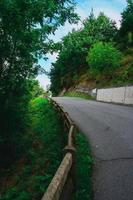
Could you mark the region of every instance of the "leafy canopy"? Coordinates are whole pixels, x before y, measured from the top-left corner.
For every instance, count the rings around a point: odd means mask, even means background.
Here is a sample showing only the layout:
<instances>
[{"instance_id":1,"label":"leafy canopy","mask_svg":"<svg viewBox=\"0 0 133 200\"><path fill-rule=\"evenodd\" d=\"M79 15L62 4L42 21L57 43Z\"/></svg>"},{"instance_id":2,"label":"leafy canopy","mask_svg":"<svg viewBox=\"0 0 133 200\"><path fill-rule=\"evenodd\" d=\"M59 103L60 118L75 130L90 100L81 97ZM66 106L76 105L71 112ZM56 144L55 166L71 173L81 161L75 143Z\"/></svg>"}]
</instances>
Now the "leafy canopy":
<instances>
[{"instance_id":1,"label":"leafy canopy","mask_svg":"<svg viewBox=\"0 0 133 200\"><path fill-rule=\"evenodd\" d=\"M102 13L101 12L97 18L96 18L93 13L92 11L90 15L87 20L83 22L83 26L82 28L78 30L74 30L62 39L61 43L61 47L59 53L59 55L56 62L53 64L50 75L51 81L51 91L56 94L58 94L61 89L71 87L78 79L79 76L88 69L88 65L86 61L86 56L87 58L88 51L95 42L100 41L106 42L115 41L117 33L117 28L115 22L112 21L106 16Z\"/></svg>"},{"instance_id":2,"label":"leafy canopy","mask_svg":"<svg viewBox=\"0 0 133 200\"><path fill-rule=\"evenodd\" d=\"M0 126L0 159L2 163L8 164L9 159L13 160L16 155L14 152L18 152L18 145L22 153L22 149L20 144L22 136L27 126L27 121L28 103L31 97L30 90L32 90L32 86L31 81L37 74L40 68L38 64L38 59L45 56L46 54L51 48L52 41L48 38L49 34L54 33L59 26L64 24L67 19L71 23L76 23L78 18L74 11L75 4L73 0L6 0L1 0L0 3L0 72L0 108L1 112L0 121L1 121Z\"/></svg>"},{"instance_id":3,"label":"leafy canopy","mask_svg":"<svg viewBox=\"0 0 133 200\"><path fill-rule=\"evenodd\" d=\"M95 75L102 73L106 74L107 75L111 75L115 69L119 67L121 62L121 55L119 51L114 47L112 43L108 43L98 42L93 45L93 47L89 50L87 58L88 65L89 63L91 73Z\"/></svg>"},{"instance_id":4,"label":"leafy canopy","mask_svg":"<svg viewBox=\"0 0 133 200\"><path fill-rule=\"evenodd\" d=\"M127 6L125 10L123 11L122 16L122 21L121 23L120 34L122 38L123 36L125 40L125 44L126 43L133 45L133 1L131 0L127 0Z\"/></svg>"}]
</instances>

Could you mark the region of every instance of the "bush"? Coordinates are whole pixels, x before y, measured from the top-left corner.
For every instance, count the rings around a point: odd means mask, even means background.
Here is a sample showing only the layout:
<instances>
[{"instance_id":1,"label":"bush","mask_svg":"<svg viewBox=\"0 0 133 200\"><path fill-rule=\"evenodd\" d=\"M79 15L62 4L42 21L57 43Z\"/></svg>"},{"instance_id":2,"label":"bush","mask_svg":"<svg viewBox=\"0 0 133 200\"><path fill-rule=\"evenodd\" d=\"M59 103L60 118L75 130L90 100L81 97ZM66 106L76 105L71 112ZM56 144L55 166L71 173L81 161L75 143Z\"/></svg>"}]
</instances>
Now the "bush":
<instances>
[{"instance_id":1,"label":"bush","mask_svg":"<svg viewBox=\"0 0 133 200\"><path fill-rule=\"evenodd\" d=\"M30 125L25 136L25 142L22 138L22 143L28 142L29 143L26 147L26 152L23 151L23 153L18 161L14 162L10 168L4 169L0 172L0 181L1 185L0 190L1 196L0 200L40 200L59 166L62 159L62 150L65 145L63 142L63 133L62 121L60 121L60 116L53 108L49 103L48 100L40 97L30 100L29 111Z\"/></svg>"},{"instance_id":2,"label":"bush","mask_svg":"<svg viewBox=\"0 0 133 200\"><path fill-rule=\"evenodd\" d=\"M106 43L98 42L94 44L94 45L90 50L87 57L87 61L90 67L90 71L93 75L97 75L102 74L109 75L109 76L113 74L113 71L119 67L121 63L121 53L114 47L112 43Z\"/></svg>"},{"instance_id":3,"label":"bush","mask_svg":"<svg viewBox=\"0 0 133 200\"><path fill-rule=\"evenodd\" d=\"M80 92L72 91L68 92L67 91L64 95L64 96L73 97L77 97L85 99L89 99L89 100L93 98L88 94Z\"/></svg>"}]
</instances>

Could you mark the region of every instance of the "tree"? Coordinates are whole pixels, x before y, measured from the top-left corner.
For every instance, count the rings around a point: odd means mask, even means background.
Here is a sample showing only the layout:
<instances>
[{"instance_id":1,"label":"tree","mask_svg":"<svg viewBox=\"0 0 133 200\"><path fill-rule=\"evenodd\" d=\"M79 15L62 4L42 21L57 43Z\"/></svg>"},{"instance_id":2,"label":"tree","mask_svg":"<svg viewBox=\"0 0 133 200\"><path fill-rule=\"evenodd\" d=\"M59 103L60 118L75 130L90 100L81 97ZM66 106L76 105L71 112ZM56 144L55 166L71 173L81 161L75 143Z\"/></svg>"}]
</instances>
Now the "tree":
<instances>
[{"instance_id":1,"label":"tree","mask_svg":"<svg viewBox=\"0 0 133 200\"><path fill-rule=\"evenodd\" d=\"M51 42L48 38L49 34L54 33L58 26L63 25L67 19L71 23L75 23L78 18L74 11L75 4L73 0L60 0L62 1L52 0L47 1L45 0L1 0L0 3L0 72L0 109L1 113L0 120L0 159L3 163L8 164L8 159L15 155L16 148L16 144L19 144L20 138L24 132L24 127L26 127L24 120L27 116L28 102L30 98L30 92L31 86L30 79L36 76L40 67L38 64L38 59L41 57L45 57L45 54L50 50Z\"/></svg>"},{"instance_id":2,"label":"tree","mask_svg":"<svg viewBox=\"0 0 133 200\"><path fill-rule=\"evenodd\" d=\"M118 31L116 26L116 22L114 21L113 21L103 13L101 12L97 18L94 16L93 11L92 11L89 18L83 22L84 26L83 33L85 38L86 37L89 42L89 43L93 44L97 42L97 41L110 42L115 41L117 34Z\"/></svg>"},{"instance_id":3,"label":"tree","mask_svg":"<svg viewBox=\"0 0 133 200\"><path fill-rule=\"evenodd\" d=\"M36 98L40 96L44 96L42 95L46 94L46 91L40 86L38 81L33 79L31 85L32 83L32 88L31 92L32 94L32 98Z\"/></svg>"},{"instance_id":4,"label":"tree","mask_svg":"<svg viewBox=\"0 0 133 200\"><path fill-rule=\"evenodd\" d=\"M86 61L86 58L89 50L95 42L100 41L106 42L115 41L117 33L116 23L112 21L106 16L102 13L96 18L93 13L92 11L90 15L87 20L83 22L83 26L82 28L78 30L74 30L62 39L61 44L61 46L57 60L54 64L51 71L50 75L51 81L51 91L56 94L57 94L64 88L68 88L74 85L76 82L79 76L84 73L88 70L88 65Z\"/></svg>"},{"instance_id":5,"label":"tree","mask_svg":"<svg viewBox=\"0 0 133 200\"><path fill-rule=\"evenodd\" d=\"M112 43L108 43L98 42L97 43L96 42L90 50L89 50L87 58L87 61L90 67L90 71L94 76L99 74L103 74L107 76L112 76L113 73L115 69L116 69L120 66L121 62L121 53L114 47Z\"/></svg>"},{"instance_id":6,"label":"tree","mask_svg":"<svg viewBox=\"0 0 133 200\"><path fill-rule=\"evenodd\" d=\"M126 43L132 45L133 45L133 1L131 0L127 0L127 6L125 10L124 10L122 14L122 18L120 30L120 35L123 41L123 37L125 42Z\"/></svg>"}]
</instances>

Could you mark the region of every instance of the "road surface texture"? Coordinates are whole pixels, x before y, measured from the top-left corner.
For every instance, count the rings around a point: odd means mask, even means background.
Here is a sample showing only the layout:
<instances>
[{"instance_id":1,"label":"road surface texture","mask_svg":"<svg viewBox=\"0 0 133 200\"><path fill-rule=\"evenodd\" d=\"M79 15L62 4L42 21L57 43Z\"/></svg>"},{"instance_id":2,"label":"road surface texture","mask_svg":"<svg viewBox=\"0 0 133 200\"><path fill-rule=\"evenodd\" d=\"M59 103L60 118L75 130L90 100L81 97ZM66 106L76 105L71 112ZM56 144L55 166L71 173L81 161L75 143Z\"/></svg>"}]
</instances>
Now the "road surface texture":
<instances>
[{"instance_id":1,"label":"road surface texture","mask_svg":"<svg viewBox=\"0 0 133 200\"><path fill-rule=\"evenodd\" d=\"M94 200L133 200L133 107L124 106L105 103L93 101L84 100L79 98L67 97L55 97L54 100L61 105L75 123L80 130L85 133L88 138L92 150L92 154L94 158L93 181L93 186Z\"/></svg>"}]
</instances>

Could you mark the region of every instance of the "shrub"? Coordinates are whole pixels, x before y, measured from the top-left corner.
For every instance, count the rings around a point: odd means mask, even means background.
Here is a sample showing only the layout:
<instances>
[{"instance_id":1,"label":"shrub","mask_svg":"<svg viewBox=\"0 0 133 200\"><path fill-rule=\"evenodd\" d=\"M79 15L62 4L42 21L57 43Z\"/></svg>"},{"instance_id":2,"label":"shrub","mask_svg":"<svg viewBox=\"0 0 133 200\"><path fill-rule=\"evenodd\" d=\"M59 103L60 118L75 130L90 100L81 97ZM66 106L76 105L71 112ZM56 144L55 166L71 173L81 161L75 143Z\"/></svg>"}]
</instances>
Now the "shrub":
<instances>
[{"instance_id":1,"label":"shrub","mask_svg":"<svg viewBox=\"0 0 133 200\"><path fill-rule=\"evenodd\" d=\"M106 43L99 42L95 43L93 47L92 47L88 53L87 60L88 63L90 67L90 72L95 75L104 74L109 76L113 74L113 71L119 67L121 63L121 53L114 47L112 43Z\"/></svg>"},{"instance_id":2,"label":"shrub","mask_svg":"<svg viewBox=\"0 0 133 200\"><path fill-rule=\"evenodd\" d=\"M63 142L63 136L65 135L63 131L62 121L60 120L60 116L53 108L49 103L48 100L40 97L30 100L29 111L28 115L30 119L30 124L25 136L25 140L21 141L24 145L26 140L28 144L25 148L26 149L21 156L18 161L14 162L11 168L9 165L9 168L4 170L4 169L0 171L0 184L1 182L0 191L1 195L0 200L40 200L59 166L62 159L62 150L65 145Z\"/></svg>"}]
</instances>

